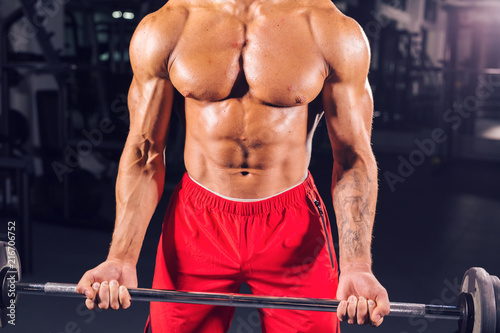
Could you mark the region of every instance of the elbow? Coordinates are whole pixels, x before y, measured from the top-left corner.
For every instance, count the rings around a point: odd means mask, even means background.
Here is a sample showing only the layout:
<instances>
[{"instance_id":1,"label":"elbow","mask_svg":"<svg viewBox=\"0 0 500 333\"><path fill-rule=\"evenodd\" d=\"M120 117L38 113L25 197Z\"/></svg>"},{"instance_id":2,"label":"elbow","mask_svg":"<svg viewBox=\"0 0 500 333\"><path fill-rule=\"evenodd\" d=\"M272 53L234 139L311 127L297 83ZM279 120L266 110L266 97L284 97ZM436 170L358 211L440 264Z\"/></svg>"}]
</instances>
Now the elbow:
<instances>
[{"instance_id":1,"label":"elbow","mask_svg":"<svg viewBox=\"0 0 500 333\"><path fill-rule=\"evenodd\" d=\"M125 164L134 165L138 167L145 172L154 171L158 170L158 168L164 167L164 154L165 144L162 144L150 139L141 137L143 138L136 138L127 142L124 151Z\"/></svg>"},{"instance_id":2,"label":"elbow","mask_svg":"<svg viewBox=\"0 0 500 333\"><path fill-rule=\"evenodd\" d=\"M368 151L364 151L358 152L351 150L343 154L334 155L334 162L332 176L332 193L334 192L338 183L343 180L350 181L354 184L357 184L361 181L376 187L378 186L377 177L378 179L378 169L375 157L371 149Z\"/></svg>"},{"instance_id":3,"label":"elbow","mask_svg":"<svg viewBox=\"0 0 500 333\"><path fill-rule=\"evenodd\" d=\"M156 169L160 165L164 165L164 145L160 145L156 143L146 139L141 144L137 146L137 153L140 159L141 164L147 169Z\"/></svg>"},{"instance_id":4,"label":"elbow","mask_svg":"<svg viewBox=\"0 0 500 333\"><path fill-rule=\"evenodd\" d=\"M370 146L364 149L359 148L352 146L347 146L333 152L334 166L334 170L338 173L342 173L349 170L354 169L362 168L368 171L372 170L376 172L377 168L376 160L372 150Z\"/></svg>"}]
</instances>

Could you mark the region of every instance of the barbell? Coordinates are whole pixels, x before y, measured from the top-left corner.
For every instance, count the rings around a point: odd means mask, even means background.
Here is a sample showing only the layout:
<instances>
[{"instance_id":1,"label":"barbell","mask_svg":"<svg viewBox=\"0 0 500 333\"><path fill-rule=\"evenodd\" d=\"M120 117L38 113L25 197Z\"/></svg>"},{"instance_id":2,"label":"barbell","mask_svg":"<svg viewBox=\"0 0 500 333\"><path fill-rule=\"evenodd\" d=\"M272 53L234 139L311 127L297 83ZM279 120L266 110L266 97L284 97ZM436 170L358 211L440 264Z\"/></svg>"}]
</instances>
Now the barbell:
<instances>
[{"instance_id":1,"label":"barbell","mask_svg":"<svg viewBox=\"0 0 500 333\"><path fill-rule=\"evenodd\" d=\"M491 276L483 268L471 268L464 275L459 301L457 306L394 302L390 303L391 311L389 316L399 317L453 320L458 321L460 333L500 333L500 279L496 276ZM168 290L140 289L128 289L133 301L168 302L240 307L284 309L336 312L341 301L328 299L260 296L240 294L174 291ZM8 325L9 314L16 309L19 294L27 294L85 298L76 292L76 284L54 283L21 283L21 267L18 253L16 249L4 242L0 242L0 280L1 284L0 303L1 318L0 327Z\"/></svg>"}]
</instances>

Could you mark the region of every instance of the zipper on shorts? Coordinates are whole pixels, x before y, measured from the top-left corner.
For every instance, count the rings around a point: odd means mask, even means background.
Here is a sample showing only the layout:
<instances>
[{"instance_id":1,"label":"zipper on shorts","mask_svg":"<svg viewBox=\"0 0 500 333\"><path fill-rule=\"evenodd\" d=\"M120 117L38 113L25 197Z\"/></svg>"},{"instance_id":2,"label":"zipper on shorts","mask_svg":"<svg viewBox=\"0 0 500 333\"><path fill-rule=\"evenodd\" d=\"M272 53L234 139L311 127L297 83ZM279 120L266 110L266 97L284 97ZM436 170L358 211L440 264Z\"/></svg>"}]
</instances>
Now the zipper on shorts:
<instances>
[{"instance_id":1,"label":"zipper on shorts","mask_svg":"<svg viewBox=\"0 0 500 333\"><path fill-rule=\"evenodd\" d=\"M322 209L319 201L315 199L313 201L318 210L320 217L322 221L323 227L325 233L327 245L328 252L329 254L332 267L333 268L334 266L332 252L330 245L329 234L328 232L326 223L323 210Z\"/></svg>"}]
</instances>

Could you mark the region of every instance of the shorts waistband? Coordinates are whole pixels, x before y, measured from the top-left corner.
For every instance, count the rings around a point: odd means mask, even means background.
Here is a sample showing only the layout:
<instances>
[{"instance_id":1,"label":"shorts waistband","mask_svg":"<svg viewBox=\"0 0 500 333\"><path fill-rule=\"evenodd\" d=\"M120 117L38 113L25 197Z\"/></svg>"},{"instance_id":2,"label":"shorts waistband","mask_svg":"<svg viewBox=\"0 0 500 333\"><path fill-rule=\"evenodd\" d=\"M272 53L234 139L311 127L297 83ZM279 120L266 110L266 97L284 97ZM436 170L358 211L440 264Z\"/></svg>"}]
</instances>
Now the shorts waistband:
<instances>
[{"instance_id":1,"label":"shorts waistband","mask_svg":"<svg viewBox=\"0 0 500 333\"><path fill-rule=\"evenodd\" d=\"M311 191L317 191L311 174L308 172L306 179L301 183L284 192L271 197L256 201L248 202L233 201L222 197L204 188L191 179L187 173L185 173L180 184L183 195L197 202L197 204L215 208L216 210L225 212L231 214L248 216L253 215L261 215L284 208L306 198Z\"/></svg>"}]
</instances>

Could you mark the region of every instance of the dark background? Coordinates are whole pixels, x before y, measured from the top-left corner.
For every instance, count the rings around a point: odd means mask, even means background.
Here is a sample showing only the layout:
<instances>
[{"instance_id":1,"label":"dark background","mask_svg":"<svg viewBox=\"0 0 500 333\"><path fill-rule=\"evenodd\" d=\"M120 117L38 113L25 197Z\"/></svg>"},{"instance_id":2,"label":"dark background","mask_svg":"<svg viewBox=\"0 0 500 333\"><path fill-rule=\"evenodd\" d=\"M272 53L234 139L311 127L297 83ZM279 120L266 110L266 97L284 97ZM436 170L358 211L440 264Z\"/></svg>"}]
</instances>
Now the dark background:
<instances>
[{"instance_id":1,"label":"dark background","mask_svg":"<svg viewBox=\"0 0 500 333\"><path fill-rule=\"evenodd\" d=\"M370 78L375 100L373 147L379 166L379 197L373 244L374 272L389 292L391 300L455 305L464 272L472 266L481 266L494 275L500 274L499 254L500 173L500 1L380 0L334 1L341 10L358 21L369 38L372 50ZM163 6L163 1L61 0L5 0L0 3L0 64L1 68L0 149L0 238L6 239L8 221L16 223L15 241L23 259L23 281L76 283L84 271L104 261L109 246L114 220L114 186L119 158L128 130L126 96L132 76L127 49L132 34L142 16ZM127 311L91 312L83 309L81 300L20 295L15 326L8 326L5 332L140 332L147 318L148 304L137 302ZM140 287L150 287L162 218L170 193L184 171L182 156L183 134L181 118L175 113L167 150L167 176L164 196L150 225L138 266ZM322 122L315 137L311 171L327 205L332 223L334 218L330 192L332 157L325 126ZM457 332L456 322L388 318L378 332ZM260 332L256 311L237 309L230 332ZM372 328L343 325L343 332L370 332Z\"/></svg>"}]
</instances>

